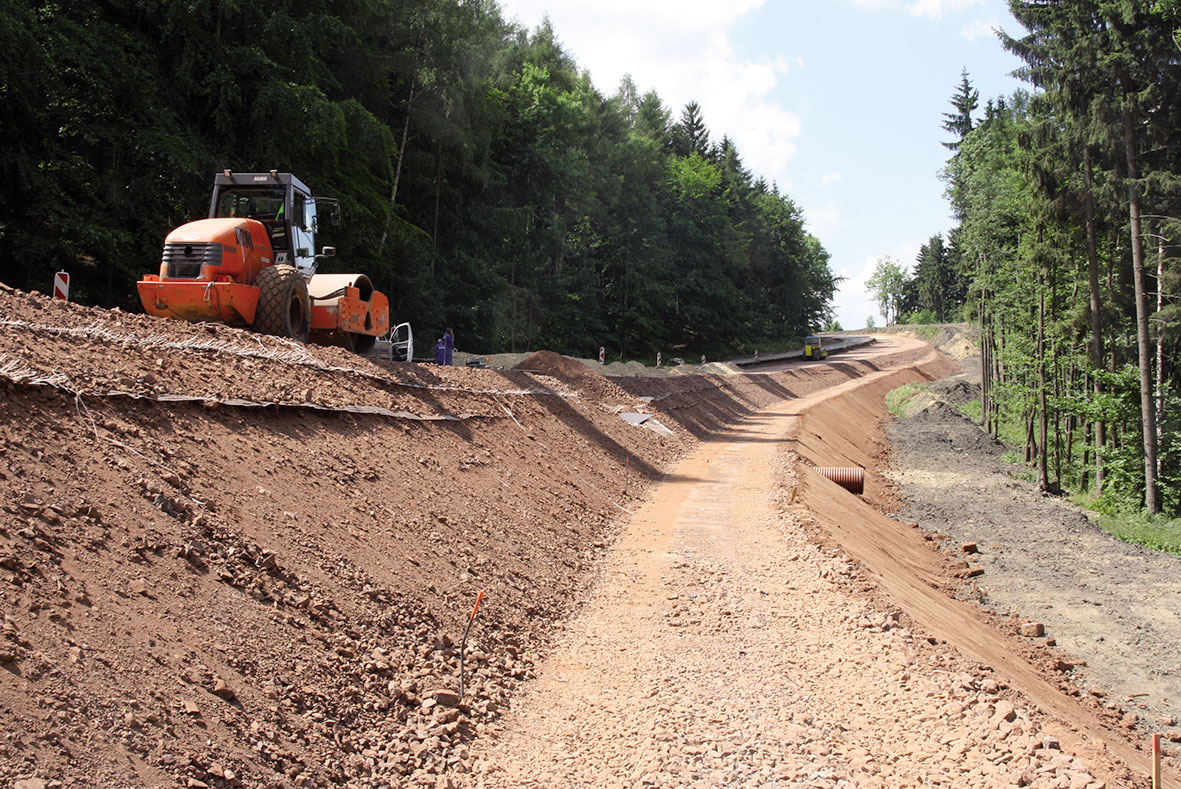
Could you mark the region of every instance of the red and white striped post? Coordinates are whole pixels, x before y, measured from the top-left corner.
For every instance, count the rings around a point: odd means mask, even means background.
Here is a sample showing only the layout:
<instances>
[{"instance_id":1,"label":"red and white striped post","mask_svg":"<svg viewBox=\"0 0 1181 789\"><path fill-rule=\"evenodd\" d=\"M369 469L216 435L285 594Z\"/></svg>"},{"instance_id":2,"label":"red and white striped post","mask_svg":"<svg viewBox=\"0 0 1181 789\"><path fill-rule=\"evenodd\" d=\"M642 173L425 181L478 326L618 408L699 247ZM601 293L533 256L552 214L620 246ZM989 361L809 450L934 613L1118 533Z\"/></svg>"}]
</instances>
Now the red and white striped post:
<instances>
[{"instance_id":1,"label":"red and white striped post","mask_svg":"<svg viewBox=\"0 0 1181 789\"><path fill-rule=\"evenodd\" d=\"M52 298L68 301L70 274L65 271L59 271L54 276Z\"/></svg>"}]
</instances>

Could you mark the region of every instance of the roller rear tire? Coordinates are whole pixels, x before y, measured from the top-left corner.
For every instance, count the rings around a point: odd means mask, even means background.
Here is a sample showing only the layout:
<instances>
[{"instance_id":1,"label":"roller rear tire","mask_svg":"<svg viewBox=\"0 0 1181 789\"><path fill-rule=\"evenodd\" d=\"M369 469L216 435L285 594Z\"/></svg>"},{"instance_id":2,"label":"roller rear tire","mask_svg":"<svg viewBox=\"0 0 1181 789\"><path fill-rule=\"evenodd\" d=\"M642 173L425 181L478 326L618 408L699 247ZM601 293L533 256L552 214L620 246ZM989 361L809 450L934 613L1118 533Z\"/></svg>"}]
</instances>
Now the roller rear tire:
<instances>
[{"instance_id":1,"label":"roller rear tire","mask_svg":"<svg viewBox=\"0 0 1181 789\"><path fill-rule=\"evenodd\" d=\"M259 273L255 285L261 289L253 326L259 332L306 342L309 334L311 309L306 280L297 269L289 265L275 265L264 269Z\"/></svg>"}]
</instances>

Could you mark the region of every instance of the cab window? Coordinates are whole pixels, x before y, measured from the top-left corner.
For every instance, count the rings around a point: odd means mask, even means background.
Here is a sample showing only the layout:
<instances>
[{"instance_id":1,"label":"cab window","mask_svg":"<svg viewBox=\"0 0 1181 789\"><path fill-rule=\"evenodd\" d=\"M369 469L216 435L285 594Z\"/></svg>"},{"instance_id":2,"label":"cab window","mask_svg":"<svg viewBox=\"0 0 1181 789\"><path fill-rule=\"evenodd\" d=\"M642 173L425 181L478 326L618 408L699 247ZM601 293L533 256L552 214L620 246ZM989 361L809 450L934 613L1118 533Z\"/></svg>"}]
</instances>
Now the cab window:
<instances>
[{"instance_id":1,"label":"cab window","mask_svg":"<svg viewBox=\"0 0 1181 789\"><path fill-rule=\"evenodd\" d=\"M281 187L226 188L220 192L218 199L216 217L231 217L248 218L264 221L284 220L283 211L286 191Z\"/></svg>"}]
</instances>

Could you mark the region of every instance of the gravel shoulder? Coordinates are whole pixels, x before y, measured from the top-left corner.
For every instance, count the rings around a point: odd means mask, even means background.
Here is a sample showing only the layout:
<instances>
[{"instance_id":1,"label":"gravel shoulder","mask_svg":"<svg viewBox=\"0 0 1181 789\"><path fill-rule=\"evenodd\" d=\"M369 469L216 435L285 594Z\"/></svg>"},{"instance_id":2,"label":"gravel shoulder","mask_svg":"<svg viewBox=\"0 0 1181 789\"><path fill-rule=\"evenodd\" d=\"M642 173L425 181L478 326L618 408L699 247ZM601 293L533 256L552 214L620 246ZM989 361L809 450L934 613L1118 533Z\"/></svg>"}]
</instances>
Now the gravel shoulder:
<instances>
[{"instance_id":1,"label":"gravel shoulder","mask_svg":"<svg viewBox=\"0 0 1181 789\"><path fill-rule=\"evenodd\" d=\"M1001 459L1005 449L948 404L978 396L979 369L969 360L961 374L928 385L939 400L888 426L894 479L904 504L899 516L918 522L920 528L946 536L947 550L958 553L962 543L976 543L980 553L972 558L985 572L958 591L1015 622L1043 623L1047 637L1032 640L1055 646L1071 664L1076 683L1146 738L1148 732L1174 730L1181 715L1181 667L1175 649L1181 638L1181 558L1123 542L1100 530L1081 509L1061 499L1040 493L1035 485L1015 476L1021 469Z\"/></svg>"}]
</instances>

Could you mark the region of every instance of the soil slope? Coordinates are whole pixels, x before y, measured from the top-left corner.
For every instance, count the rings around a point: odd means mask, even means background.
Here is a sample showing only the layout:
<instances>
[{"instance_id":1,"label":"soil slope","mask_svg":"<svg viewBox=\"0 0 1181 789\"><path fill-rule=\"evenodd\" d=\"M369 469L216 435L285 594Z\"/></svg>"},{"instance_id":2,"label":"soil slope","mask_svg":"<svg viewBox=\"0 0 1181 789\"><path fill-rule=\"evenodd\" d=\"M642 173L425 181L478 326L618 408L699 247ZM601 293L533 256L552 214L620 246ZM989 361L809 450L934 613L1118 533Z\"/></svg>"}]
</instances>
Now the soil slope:
<instances>
[{"instance_id":1,"label":"soil slope","mask_svg":"<svg viewBox=\"0 0 1181 789\"><path fill-rule=\"evenodd\" d=\"M427 782L472 769L471 741L502 713L596 573L630 509L679 457L720 429L774 402L815 392L926 352L906 343L884 347L878 359L773 374L617 379L563 373L561 357L550 359L550 374L375 363L334 348L305 347L221 326L197 326L72 305L0 287L0 716L0 783L23 786L383 786ZM459 643L479 592L485 595L465 650L465 697L459 701ZM623 421L618 412L649 411L672 432L666 436Z\"/></svg>"},{"instance_id":2,"label":"soil slope","mask_svg":"<svg viewBox=\"0 0 1181 789\"><path fill-rule=\"evenodd\" d=\"M1001 459L1005 448L948 404L979 398L979 365L970 360L963 373L929 385L933 395L918 394L915 401L928 405L889 427L897 484L906 505L902 513L924 528L948 537L948 547L956 551L963 542L976 543L980 554L972 557L984 574L959 593L979 599L1000 615L1012 615L1015 630L1024 622L1044 627L1027 628L1031 645L1053 640L1075 666L1070 672L1078 686L1089 688L1091 702L1118 714L1129 729L1136 727L1143 737L1156 730L1181 741L1181 674L1175 652L1181 633L1181 558L1123 542L1100 530L1082 510L1061 499L1041 493L1034 484L1017 476L1024 470Z\"/></svg>"}]
</instances>

